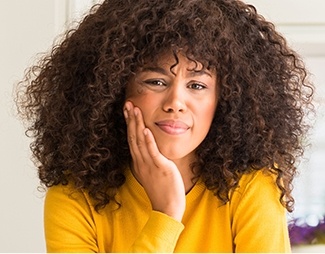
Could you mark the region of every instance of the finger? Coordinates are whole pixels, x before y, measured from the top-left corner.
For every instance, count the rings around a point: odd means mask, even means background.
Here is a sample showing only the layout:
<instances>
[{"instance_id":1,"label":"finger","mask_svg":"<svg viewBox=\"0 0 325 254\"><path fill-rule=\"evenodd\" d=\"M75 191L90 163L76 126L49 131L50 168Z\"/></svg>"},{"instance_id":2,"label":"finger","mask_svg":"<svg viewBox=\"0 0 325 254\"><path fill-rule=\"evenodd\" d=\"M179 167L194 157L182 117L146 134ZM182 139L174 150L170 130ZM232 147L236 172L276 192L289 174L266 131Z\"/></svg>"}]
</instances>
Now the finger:
<instances>
[{"instance_id":1,"label":"finger","mask_svg":"<svg viewBox=\"0 0 325 254\"><path fill-rule=\"evenodd\" d=\"M159 168L163 168L169 160L160 153L159 149L152 133L148 128L145 128L143 132L144 133L147 150L151 160L154 165Z\"/></svg>"},{"instance_id":2,"label":"finger","mask_svg":"<svg viewBox=\"0 0 325 254\"><path fill-rule=\"evenodd\" d=\"M142 157L137 145L137 139L136 122L135 117L133 104L131 102L127 102L126 101L124 114L126 115L127 127L127 137L131 155L133 160L136 164L141 163L142 159Z\"/></svg>"},{"instance_id":3,"label":"finger","mask_svg":"<svg viewBox=\"0 0 325 254\"><path fill-rule=\"evenodd\" d=\"M146 129L142 113L140 109L136 107L135 106L134 111L136 123L137 133L136 131L137 139L137 145L138 149L140 152L142 157L142 161L148 166L150 166L151 163L152 165L152 160L149 154L146 141L145 140L144 130Z\"/></svg>"}]
</instances>

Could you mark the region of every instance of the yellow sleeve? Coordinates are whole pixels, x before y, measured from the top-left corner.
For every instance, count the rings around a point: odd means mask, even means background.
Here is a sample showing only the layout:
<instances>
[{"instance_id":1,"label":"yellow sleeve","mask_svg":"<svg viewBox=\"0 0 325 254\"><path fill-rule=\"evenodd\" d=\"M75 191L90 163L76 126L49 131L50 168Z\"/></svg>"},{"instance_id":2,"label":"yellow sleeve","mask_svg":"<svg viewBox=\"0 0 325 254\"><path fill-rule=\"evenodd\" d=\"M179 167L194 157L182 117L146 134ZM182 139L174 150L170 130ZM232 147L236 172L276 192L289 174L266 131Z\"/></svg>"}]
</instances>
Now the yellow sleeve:
<instances>
[{"instance_id":1,"label":"yellow sleeve","mask_svg":"<svg viewBox=\"0 0 325 254\"><path fill-rule=\"evenodd\" d=\"M175 247L177 243L179 237L184 228L183 224L164 214L156 211L152 211L150 216L148 220L141 233L131 248L130 252L137 252L148 253L157 252L170 253L174 252Z\"/></svg>"},{"instance_id":2,"label":"yellow sleeve","mask_svg":"<svg viewBox=\"0 0 325 254\"><path fill-rule=\"evenodd\" d=\"M98 243L97 228L94 220L95 212L89 203L88 198L81 192L74 191L68 186L53 186L47 191L44 210L44 220L46 244L48 252L76 252L80 253L93 252L99 252L105 249L99 249ZM160 212L152 211L147 222L143 228L138 230L139 234L133 236L135 240L129 251L132 252L173 252L180 234L184 228L183 224ZM119 248L124 249L126 245L130 244L127 239L115 244L120 244ZM110 228L110 225L103 225L108 230L107 234L114 234L114 228ZM109 249L111 244L106 242L104 245ZM131 227L134 225L123 225L123 227ZM106 221L104 220L98 223Z\"/></svg>"},{"instance_id":3,"label":"yellow sleeve","mask_svg":"<svg viewBox=\"0 0 325 254\"><path fill-rule=\"evenodd\" d=\"M91 209L84 195L80 192L72 192L68 186L62 186L60 185L51 187L47 192L45 201L44 212L44 223L47 252L98 252L98 248L96 242L96 232L94 222L93 222Z\"/></svg>"},{"instance_id":4,"label":"yellow sleeve","mask_svg":"<svg viewBox=\"0 0 325 254\"><path fill-rule=\"evenodd\" d=\"M231 203L233 214L233 219L232 228L234 236L235 252L291 252L287 223L286 210L281 204L279 200L280 194L278 187L276 185L274 175L263 173L262 170L248 175L244 175L240 181L238 189L234 191L231 199Z\"/></svg>"}]
</instances>

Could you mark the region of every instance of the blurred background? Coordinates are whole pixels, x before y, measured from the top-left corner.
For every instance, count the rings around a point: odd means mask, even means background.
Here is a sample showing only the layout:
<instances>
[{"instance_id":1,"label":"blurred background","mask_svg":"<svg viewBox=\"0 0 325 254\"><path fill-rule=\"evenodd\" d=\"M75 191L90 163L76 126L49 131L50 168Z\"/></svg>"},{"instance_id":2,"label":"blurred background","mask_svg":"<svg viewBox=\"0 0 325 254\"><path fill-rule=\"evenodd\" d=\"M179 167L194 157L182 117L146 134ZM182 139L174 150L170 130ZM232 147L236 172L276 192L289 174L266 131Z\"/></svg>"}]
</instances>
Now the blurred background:
<instances>
[{"instance_id":1,"label":"blurred background","mask_svg":"<svg viewBox=\"0 0 325 254\"><path fill-rule=\"evenodd\" d=\"M0 157L1 164L0 179L0 252L46 252L43 231L43 200L44 194L37 189L39 183L36 170L30 159L29 145L30 141L24 134L24 126L17 117L13 100L14 86L23 76L25 69L36 61L38 53L47 52L53 44L56 37L69 27L73 26L72 22L80 19L90 6L101 1L95 0L30 0L26 1L16 0L0 0L1 13L0 18ZM312 74L312 78L316 85L316 99L317 117L310 139L305 141L312 144L299 166L301 173L295 183L296 208L293 214L288 215L289 220L295 220L298 226L314 227L318 225L325 214L325 57L325 0L306 1L298 0L245 0L245 2L253 4L265 18L274 22L277 28L287 39L289 43L303 58Z\"/></svg>"}]
</instances>

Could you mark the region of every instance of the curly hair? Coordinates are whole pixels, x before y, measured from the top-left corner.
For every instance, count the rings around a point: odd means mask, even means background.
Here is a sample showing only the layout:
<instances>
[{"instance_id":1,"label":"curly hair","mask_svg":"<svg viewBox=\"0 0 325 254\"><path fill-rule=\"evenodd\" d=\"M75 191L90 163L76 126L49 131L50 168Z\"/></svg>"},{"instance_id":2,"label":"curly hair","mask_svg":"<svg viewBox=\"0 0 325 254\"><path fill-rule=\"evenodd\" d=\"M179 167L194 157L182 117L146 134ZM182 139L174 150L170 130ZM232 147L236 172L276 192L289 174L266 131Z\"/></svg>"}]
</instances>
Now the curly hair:
<instances>
[{"instance_id":1,"label":"curly hair","mask_svg":"<svg viewBox=\"0 0 325 254\"><path fill-rule=\"evenodd\" d=\"M98 210L113 200L118 188L125 182L124 173L131 160L127 139L126 126L122 111L125 100L125 87L130 78L146 61L158 59L159 55L168 50L182 50L188 58L200 62L206 66L213 66L217 71L217 80L220 87L220 97L214 119L208 135L196 151L200 176L211 191L224 202L229 201L229 192L237 186L241 175L252 170L266 169L276 175L276 182L281 192L280 201L288 211L293 211L292 182L297 170L297 160L304 152L304 139L309 127L305 120L306 114L312 110L313 87L308 78L308 73L299 55L288 46L284 38L275 30L274 25L259 15L254 7L238 0L108 0L94 6L77 27L66 32L61 41L56 44L49 53L41 58L38 63L28 69L24 79L20 82L17 102L22 116L30 122L26 134L34 138L31 147L41 182L46 187L61 184L73 183L76 189L82 189L88 192Z\"/></svg>"}]
</instances>

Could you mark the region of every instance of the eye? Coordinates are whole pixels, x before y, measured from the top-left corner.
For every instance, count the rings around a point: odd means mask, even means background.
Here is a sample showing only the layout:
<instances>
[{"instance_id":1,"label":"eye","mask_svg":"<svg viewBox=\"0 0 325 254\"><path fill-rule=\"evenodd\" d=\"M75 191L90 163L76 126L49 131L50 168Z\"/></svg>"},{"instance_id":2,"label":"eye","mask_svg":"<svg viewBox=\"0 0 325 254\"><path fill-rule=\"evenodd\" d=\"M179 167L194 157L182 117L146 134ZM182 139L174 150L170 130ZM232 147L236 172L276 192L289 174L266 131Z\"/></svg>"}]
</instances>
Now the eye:
<instances>
[{"instance_id":1,"label":"eye","mask_svg":"<svg viewBox=\"0 0 325 254\"><path fill-rule=\"evenodd\" d=\"M145 80L144 83L148 85L155 86L166 86L166 83L164 81L155 79L151 79L149 80Z\"/></svg>"},{"instance_id":2,"label":"eye","mask_svg":"<svg viewBox=\"0 0 325 254\"><path fill-rule=\"evenodd\" d=\"M187 86L191 89L197 90L201 90L206 89L206 86L204 84L196 83L192 83Z\"/></svg>"}]
</instances>

